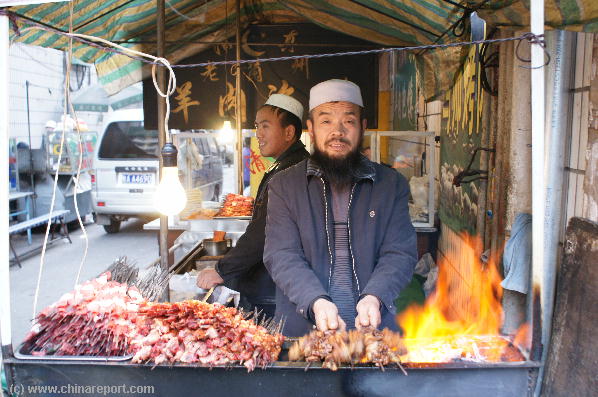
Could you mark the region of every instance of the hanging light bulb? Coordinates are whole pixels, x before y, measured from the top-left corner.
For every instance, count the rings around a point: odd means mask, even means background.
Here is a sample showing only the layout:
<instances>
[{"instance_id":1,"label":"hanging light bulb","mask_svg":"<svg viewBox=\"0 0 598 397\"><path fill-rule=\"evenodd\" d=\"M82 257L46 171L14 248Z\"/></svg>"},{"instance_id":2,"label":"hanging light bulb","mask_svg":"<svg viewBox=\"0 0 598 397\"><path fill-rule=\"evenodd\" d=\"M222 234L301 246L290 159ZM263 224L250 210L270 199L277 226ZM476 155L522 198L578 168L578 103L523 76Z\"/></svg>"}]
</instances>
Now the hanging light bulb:
<instances>
[{"instance_id":1,"label":"hanging light bulb","mask_svg":"<svg viewBox=\"0 0 598 397\"><path fill-rule=\"evenodd\" d=\"M229 144L233 142L234 138L234 131L232 128L231 122L229 120L225 120L222 127L219 131L217 139L218 140L220 144Z\"/></svg>"},{"instance_id":2,"label":"hanging light bulb","mask_svg":"<svg viewBox=\"0 0 598 397\"><path fill-rule=\"evenodd\" d=\"M154 198L154 205L158 211L164 215L174 215L180 213L185 207L187 200L186 193L179 179L177 163L177 156L178 152L175 146L171 143L166 143L162 149L161 153L163 164L161 179L156 191Z\"/></svg>"}]
</instances>

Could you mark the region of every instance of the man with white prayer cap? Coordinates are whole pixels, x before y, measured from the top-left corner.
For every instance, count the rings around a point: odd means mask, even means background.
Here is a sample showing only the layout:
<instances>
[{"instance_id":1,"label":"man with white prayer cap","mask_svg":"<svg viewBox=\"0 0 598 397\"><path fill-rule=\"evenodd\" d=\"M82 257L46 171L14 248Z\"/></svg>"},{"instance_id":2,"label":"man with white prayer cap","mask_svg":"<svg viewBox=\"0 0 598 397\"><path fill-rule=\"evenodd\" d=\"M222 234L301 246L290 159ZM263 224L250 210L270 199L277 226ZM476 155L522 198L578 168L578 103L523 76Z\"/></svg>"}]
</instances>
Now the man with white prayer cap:
<instances>
[{"instance_id":1,"label":"man with white prayer cap","mask_svg":"<svg viewBox=\"0 0 598 397\"><path fill-rule=\"evenodd\" d=\"M369 161L360 151L367 122L364 117L364 106L360 88L351 81L334 79L317 84L310 89L308 131L314 145L314 152L309 158L279 174L270 181L264 262L276 285L276 315L287 318L283 332L286 336L300 336L309 332L314 325L323 331L348 328L386 327L397 331L395 300L403 288L410 282L417 258L416 235L408 211L409 184L401 174L391 169Z\"/></svg>"},{"instance_id":2,"label":"man with white prayer cap","mask_svg":"<svg viewBox=\"0 0 598 397\"><path fill-rule=\"evenodd\" d=\"M236 245L220 260L214 269L207 269L200 272L197 278L197 286L207 289L222 284L241 293L241 303L244 309L261 311L266 317L273 317L275 308L275 286L262 261L264 245L269 182L273 176L310 156L300 139L302 132L303 107L299 101L289 96L281 94L273 94L257 112L255 121L256 133L261 155L265 157L273 157L276 161L263 176L257 192L252 218L245 232L239 239Z\"/></svg>"}]
</instances>

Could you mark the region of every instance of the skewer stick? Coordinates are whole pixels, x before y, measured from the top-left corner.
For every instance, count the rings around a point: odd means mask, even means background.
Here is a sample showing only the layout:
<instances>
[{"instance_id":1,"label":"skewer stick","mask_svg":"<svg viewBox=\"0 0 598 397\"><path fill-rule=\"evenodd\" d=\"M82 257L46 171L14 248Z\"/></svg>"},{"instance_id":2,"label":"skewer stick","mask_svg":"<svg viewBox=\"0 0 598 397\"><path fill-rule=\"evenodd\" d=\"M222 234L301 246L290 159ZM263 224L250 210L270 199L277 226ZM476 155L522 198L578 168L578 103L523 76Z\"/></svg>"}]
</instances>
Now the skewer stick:
<instances>
[{"instance_id":1,"label":"skewer stick","mask_svg":"<svg viewBox=\"0 0 598 397\"><path fill-rule=\"evenodd\" d=\"M396 363L401 370L405 376L408 376L408 374L400 362L398 362Z\"/></svg>"},{"instance_id":2,"label":"skewer stick","mask_svg":"<svg viewBox=\"0 0 598 397\"><path fill-rule=\"evenodd\" d=\"M216 287L213 287L209 289L209 290L202 300L202 302L207 302L207 301L212 294L215 288Z\"/></svg>"}]
</instances>

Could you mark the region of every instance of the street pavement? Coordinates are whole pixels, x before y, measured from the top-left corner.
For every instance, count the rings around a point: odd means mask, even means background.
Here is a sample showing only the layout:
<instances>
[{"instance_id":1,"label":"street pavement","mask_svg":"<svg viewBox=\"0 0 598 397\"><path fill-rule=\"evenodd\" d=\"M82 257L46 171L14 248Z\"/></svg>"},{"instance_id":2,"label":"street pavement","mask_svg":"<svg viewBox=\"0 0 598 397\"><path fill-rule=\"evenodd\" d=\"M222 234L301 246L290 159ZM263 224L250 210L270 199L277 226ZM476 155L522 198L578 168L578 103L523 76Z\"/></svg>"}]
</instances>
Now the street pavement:
<instances>
[{"instance_id":1,"label":"street pavement","mask_svg":"<svg viewBox=\"0 0 598 397\"><path fill-rule=\"evenodd\" d=\"M143 224L149 221L134 218L122 223L120 232L116 234L106 234L102 226L91 223L85 226L88 235L89 245L87 256L81 271L81 281L93 278L100 274L119 257L126 256L129 263L133 263L142 268L153 262L158 256L158 241L156 231L143 231ZM84 253L85 245L82 229L77 226L69 226L72 245L65 239L56 242L47 248L40 286L37 308L38 312L59 299L65 293L71 291L74 287L77 273ZM33 302L40 266L40 253L21 261L22 269L15 264L10 267L10 275L12 326L12 341L15 348L19 345L30 328L33 309ZM17 252L24 252L29 248L26 235L13 236ZM42 244L44 236L43 232L33 233L33 246Z\"/></svg>"}]
</instances>

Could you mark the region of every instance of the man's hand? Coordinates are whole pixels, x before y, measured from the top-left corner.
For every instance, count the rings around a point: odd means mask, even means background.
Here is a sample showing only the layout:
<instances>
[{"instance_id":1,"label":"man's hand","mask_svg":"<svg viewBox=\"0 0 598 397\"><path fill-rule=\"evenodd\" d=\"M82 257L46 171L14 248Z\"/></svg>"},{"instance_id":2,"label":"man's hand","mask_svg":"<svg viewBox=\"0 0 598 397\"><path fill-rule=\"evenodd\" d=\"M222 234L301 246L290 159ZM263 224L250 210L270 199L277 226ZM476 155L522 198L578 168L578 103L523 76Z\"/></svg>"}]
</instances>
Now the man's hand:
<instances>
[{"instance_id":1,"label":"man's hand","mask_svg":"<svg viewBox=\"0 0 598 397\"><path fill-rule=\"evenodd\" d=\"M224 281L216 271L215 269L211 268L209 269L205 269L200 272L197 277L196 283L198 287L205 289L209 289L223 283Z\"/></svg>"},{"instance_id":2,"label":"man's hand","mask_svg":"<svg viewBox=\"0 0 598 397\"><path fill-rule=\"evenodd\" d=\"M343 331L346 329L346 325L338 314L338 310L335 304L326 299L320 298L314 302L312 309L318 330L323 331L340 329L339 330Z\"/></svg>"},{"instance_id":3,"label":"man's hand","mask_svg":"<svg viewBox=\"0 0 598 397\"><path fill-rule=\"evenodd\" d=\"M377 328L381 321L380 306L380 302L376 296L370 295L365 295L358 303L356 307L357 312L357 316L355 320L355 327L358 329L365 327L370 327Z\"/></svg>"}]
</instances>

